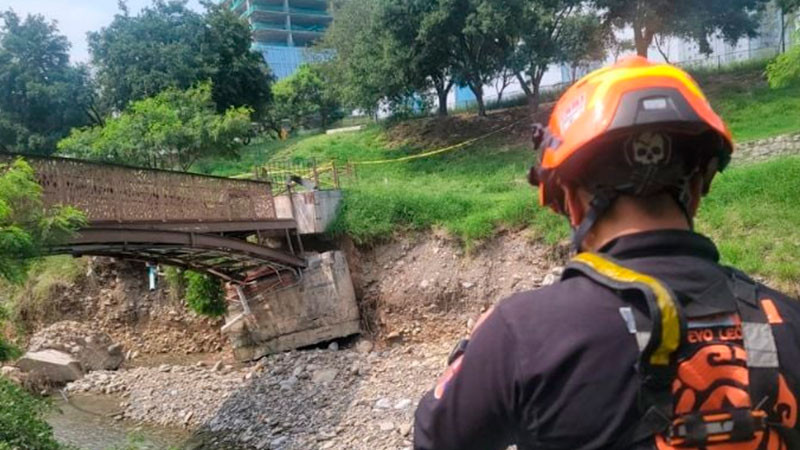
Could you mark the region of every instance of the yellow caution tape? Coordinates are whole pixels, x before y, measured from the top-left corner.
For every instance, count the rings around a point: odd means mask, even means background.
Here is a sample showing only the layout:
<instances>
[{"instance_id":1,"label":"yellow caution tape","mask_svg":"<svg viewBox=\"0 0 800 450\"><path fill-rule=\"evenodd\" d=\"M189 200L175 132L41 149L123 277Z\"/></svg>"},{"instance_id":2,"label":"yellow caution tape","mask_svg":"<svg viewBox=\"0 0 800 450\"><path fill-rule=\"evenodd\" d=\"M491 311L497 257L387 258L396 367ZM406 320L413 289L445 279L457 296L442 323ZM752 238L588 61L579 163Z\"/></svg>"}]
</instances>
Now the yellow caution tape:
<instances>
[{"instance_id":1,"label":"yellow caution tape","mask_svg":"<svg viewBox=\"0 0 800 450\"><path fill-rule=\"evenodd\" d=\"M356 165L374 165L400 162L423 158L443 153L465 147L473 143L509 129L527 119L526 118L478 137L467 140L460 143L439 149L419 154L392 159L388 159L367 161L353 161L349 164Z\"/></svg>"},{"instance_id":2,"label":"yellow caution tape","mask_svg":"<svg viewBox=\"0 0 800 450\"><path fill-rule=\"evenodd\" d=\"M474 143L509 129L528 119L525 118L498 129L477 137L469 139L460 143L434 150L418 154L391 159L360 161L350 161L348 164L355 166L360 165L377 165L408 161L433 156L468 146ZM314 174L314 169L306 169L304 170L275 170L277 171L268 170L266 174L271 175L289 174L296 175L304 178L308 178ZM332 170L334 166L334 162L330 162L321 166L316 169L317 174Z\"/></svg>"}]
</instances>

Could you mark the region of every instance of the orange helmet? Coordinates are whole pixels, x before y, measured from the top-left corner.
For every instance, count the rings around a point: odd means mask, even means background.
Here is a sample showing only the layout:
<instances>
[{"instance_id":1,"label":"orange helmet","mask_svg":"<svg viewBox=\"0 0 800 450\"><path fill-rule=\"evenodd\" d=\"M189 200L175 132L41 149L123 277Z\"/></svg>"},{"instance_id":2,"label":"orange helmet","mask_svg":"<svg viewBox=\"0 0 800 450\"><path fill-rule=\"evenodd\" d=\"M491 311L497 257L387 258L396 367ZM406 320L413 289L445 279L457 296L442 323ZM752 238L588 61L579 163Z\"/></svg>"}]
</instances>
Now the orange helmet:
<instances>
[{"instance_id":1,"label":"orange helmet","mask_svg":"<svg viewBox=\"0 0 800 450\"><path fill-rule=\"evenodd\" d=\"M670 65L653 63L642 57L628 57L615 64L588 74L568 89L556 104L547 127L537 126L534 133L534 142L540 152L540 163L530 171L530 183L538 185L540 202L565 215L564 184L580 185L596 196L589 215L590 223L583 223L576 232L576 240L584 235L619 193L647 196L665 192L674 192L682 206L686 206L688 178L700 171L705 177L707 190L716 171L721 170L728 164L733 148L732 136L724 122L712 109L696 83L685 71Z\"/></svg>"}]
</instances>

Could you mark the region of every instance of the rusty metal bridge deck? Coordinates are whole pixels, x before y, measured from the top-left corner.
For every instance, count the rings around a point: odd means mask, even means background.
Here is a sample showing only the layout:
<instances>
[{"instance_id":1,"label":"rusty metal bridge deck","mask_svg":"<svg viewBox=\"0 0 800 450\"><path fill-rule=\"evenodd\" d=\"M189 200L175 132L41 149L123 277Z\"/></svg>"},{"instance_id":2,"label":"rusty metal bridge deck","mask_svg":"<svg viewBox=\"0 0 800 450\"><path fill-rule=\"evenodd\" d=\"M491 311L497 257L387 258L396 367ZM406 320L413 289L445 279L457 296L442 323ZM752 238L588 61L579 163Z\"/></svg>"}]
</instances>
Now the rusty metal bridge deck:
<instances>
[{"instance_id":1,"label":"rusty metal bridge deck","mask_svg":"<svg viewBox=\"0 0 800 450\"><path fill-rule=\"evenodd\" d=\"M297 254L303 250L293 220L277 219L271 184L263 181L239 180L179 172L131 167L64 158L0 154L0 164L21 156L33 167L43 192L45 206L70 205L84 211L89 225L63 245L49 249L51 253L67 253L77 256L90 255L109 256L175 265L209 273L229 281L245 282L254 270L263 274L266 266L277 272L305 267L305 261Z\"/></svg>"}]
</instances>

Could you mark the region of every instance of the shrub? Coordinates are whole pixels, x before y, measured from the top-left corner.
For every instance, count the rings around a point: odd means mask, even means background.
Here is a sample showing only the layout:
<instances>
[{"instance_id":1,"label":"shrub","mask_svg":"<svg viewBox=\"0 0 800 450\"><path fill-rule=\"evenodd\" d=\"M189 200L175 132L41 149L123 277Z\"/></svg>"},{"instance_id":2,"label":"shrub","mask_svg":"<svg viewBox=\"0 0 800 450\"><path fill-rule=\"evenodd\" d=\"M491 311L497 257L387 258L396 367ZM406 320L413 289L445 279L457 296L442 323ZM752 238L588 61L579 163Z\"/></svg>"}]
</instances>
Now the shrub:
<instances>
[{"instance_id":1,"label":"shrub","mask_svg":"<svg viewBox=\"0 0 800 450\"><path fill-rule=\"evenodd\" d=\"M31 396L5 378L0 375L0 449L34 449L41 450L58 449L63 448L55 439L51 428L42 417L47 408L48 404Z\"/></svg>"},{"instance_id":2,"label":"shrub","mask_svg":"<svg viewBox=\"0 0 800 450\"><path fill-rule=\"evenodd\" d=\"M189 308L197 313L205 316L216 317L220 316L226 313L227 307L225 300L225 293L221 283L218 279L212 277L201 273L190 271L185 272L186 286L186 301Z\"/></svg>"},{"instance_id":3,"label":"shrub","mask_svg":"<svg viewBox=\"0 0 800 450\"><path fill-rule=\"evenodd\" d=\"M771 62L767 65L767 76L771 88L781 88L786 87L796 82L800 81L800 45L795 45L784 53L779 55ZM800 38L800 33L797 37Z\"/></svg>"}]
</instances>

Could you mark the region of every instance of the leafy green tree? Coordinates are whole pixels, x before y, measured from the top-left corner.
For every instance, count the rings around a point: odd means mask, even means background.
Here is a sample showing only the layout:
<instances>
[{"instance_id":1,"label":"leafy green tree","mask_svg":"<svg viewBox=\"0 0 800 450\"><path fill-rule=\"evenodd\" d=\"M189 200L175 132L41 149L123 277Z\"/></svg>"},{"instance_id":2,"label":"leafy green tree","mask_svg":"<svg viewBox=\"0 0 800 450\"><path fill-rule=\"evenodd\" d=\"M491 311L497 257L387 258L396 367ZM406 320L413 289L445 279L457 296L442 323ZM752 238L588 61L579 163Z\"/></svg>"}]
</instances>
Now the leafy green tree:
<instances>
[{"instance_id":1,"label":"leafy green tree","mask_svg":"<svg viewBox=\"0 0 800 450\"><path fill-rule=\"evenodd\" d=\"M186 0L154 0L151 6L143 9L138 15L132 17L122 1L121 11L107 27L89 34L89 46L93 66L97 69L97 79L103 98L110 106L119 111L123 110L129 102L152 96L168 88L186 89L198 82L211 80L214 87L213 98L219 111L225 111L230 107L248 106L257 114L263 113L270 99L270 85L272 78L262 56L250 50L251 34L248 24L220 5L207 4L208 10L204 15L188 9Z\"/></svg>"},{"instance_id":2,"label":"leafy green tree","mask_svg":"<svg viewBox=\"0 0 800 450\"><path fill-rule=\"evenodd\" d=\"M517 42L514 32L519 29L523 9L522 0L437 0L437 8L424 18L420 31L420 38L432 40L450 50L453 76L460 85L468 86L476 98L479 116L485 116L486 110L484 101L483 86L492 81L497 74L504 69Z\"/></svg>"},{"instance_id":3,"label":"leafy green tree","mask_svg":"<svg viewBox=\"0 0 800 450\"><path fill-rule=\"evenodd\" d=\"M23 20L12 11L0 12L0 150L46 154L55 152L56 142L67 134L71 128L89 123L92 117L89 113L92 102L92 92L87 68L83 66L70 66L68 52L70 45L66 38L58 33L56 26L38 15L28 16Z\"/></svg>"},{"instance_id":4,"label":"leafy green tree","mask_svg":"<svg viewBox=\"0 0 800 450\"><path fill-rule=\"evenodd\" d=\"M791 20L786 21L786 16L791 16L794 20L798 19L794 15L800 10L800 0L777 0L777 5L780 9L780 48L782 53L786 51L785 47L786 35L786 28L791 22Z\"/></svg>"},{"instance_id":5,"label":"leafy green tree","mask_svg":"<svg viewBox=\"0 0 800 450\"><path fill-rule=\"evenodd\" d=\"M213 317L223 316L227 310L227 305L225 299L225 293L220 280L205 274L192 271L185 272L186 286L186 299L188 307L192 310L201 315Z\"/></svg>"},{"instance_id":6,"label":"leafy green tree","mask_svg":"<svg viewBox=\"0 0 800 450\"><path fill-rule=\"evenodd\" d=\"M375 115L381 102L407 86L392 58L388 58L389 37L383 28L380 20L381 4L374 0L349 0L333 5L332 13L334 20L317 47L317 51L331 56L321 65L326 77L332 81L336 94L344 105Z\"/></svg>"},{"instance_id":7,"label":"leafy green tree","mask_svg":"<svg viewBox=\"0 0 800 450\"><path fill-rule=\"evenodd\" d=\"M317 119L320 123L322 128L326 128L333 120L341 117L341 107L329 81L325 79L325 73L317 66L304 64L292 75L279 81L273 85L274 105L278 119L288 121L293 130L300 127L310 128Z\"/></svg>"},{"instance_id":8,"label":"leafy green tree","mask_svg":"<svg viewBox=\"0 0 800 450\"><path fill-rule=\"evenodd\" d=\"M753 13L761 10L769 0L739 0L717 1L675 0L592 0L591 3L602 15L606 21L619 27L632 26L637 55L647 56L648 49L656 34L666 36L677 36L694 40L699 44L701 51L707 53L711 51L708 37L718 32L729 41L734 41L743 36L756 36L759 16Z\"/></svg>"},{"instance_id":9,"label":"leafy green tree","mask_svg":"<svg viewBox=\"0 0 800 450\"><path fill-rule=\"evenodd\" d=\"M261 54L251 50L252 38L250 26L223 4L210 4L205 19L206 24L203 40L203 48L207 48L206 62L211 68L210 79L214 87L212 94L219 113L233 107L247 106L253 109L254 118L262 118L271 100L271 85L273 77Z\"/></svg>"},{"instance_id":10,"label":"leafy green tree","mask_svg":"<svg viewBox=\"0 0 800 450\"><path fill-rule=\"evenodd\" d=\"M59 152L72 156L107 161L124 163L153 168L188 170L197 159L206 156L235 156L251 132L250 110L244 107L232 108L218 115L212 97L212 89L210 83L204 83L196 87L185 90L171 88L153 97L133 102L126 111L116 117L108 119L104 126L76 129L58 144Z\"/></svg>"},{"instance_id":11,"label":"leafy green tree","mask_svg":"<svg viewBox=\"0 0 800 450\"><path fill-rule=\"evenodd\" d=\"M427 0L384 0L380 11L381 28L387 31L392 38L388 41L388 54L394 62L396 73L400 73L405 87L422 92L434 88L438 101L438 116L447 116L447 98L455 82L452 72L452 54L447 44L452 38L449 32L441 36L432 36L433 30L429 30L425 36L421 35L422 26L427 17L438 9L437 3ZM440 31L447 32L442 28L436 28Z\"/></svg>"},{"instance_id":12,"label":"leafy green tree","mask_svg":"<svg viewBox=\"0 0 800 450\"><path fill-rule=\"evenodd\" d=\"M16 283L23 281L32 260L41 254L44 248L67 239L72 233L85 223L84 215L74 208L67 206L46 208L42 202L41 195L42 189L35 179L33 169L21 158L10 163L0 164L0 278Z\"/></svg>"},{"instance_id":13,"label":"leafy green tree","mask_svg":"<svg viewBox=\"0 0 800 450\"><path fill-rule=\"evenodd\" d=\"M524 0L524 10L517 33L519 43L508 63L515 72L522 88L529 97L531 107L534 111L538 109L540 94L541 81L549 67L554 64L564 64L574 69L583 66L594 60L602 60L611 37L610 28L597 21L596 16L582 11L583 2L576 0Z\"/></svg>"}]
</instances>

